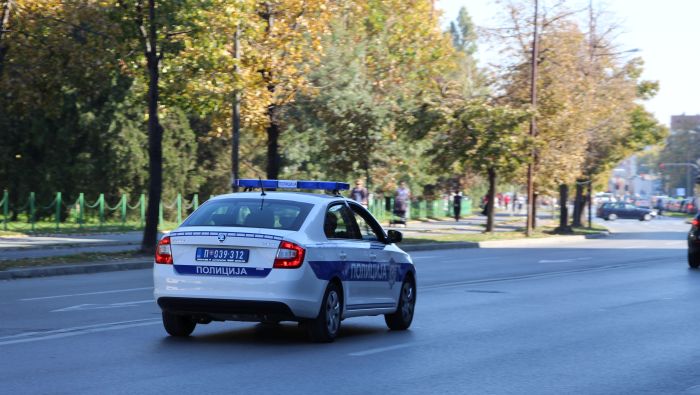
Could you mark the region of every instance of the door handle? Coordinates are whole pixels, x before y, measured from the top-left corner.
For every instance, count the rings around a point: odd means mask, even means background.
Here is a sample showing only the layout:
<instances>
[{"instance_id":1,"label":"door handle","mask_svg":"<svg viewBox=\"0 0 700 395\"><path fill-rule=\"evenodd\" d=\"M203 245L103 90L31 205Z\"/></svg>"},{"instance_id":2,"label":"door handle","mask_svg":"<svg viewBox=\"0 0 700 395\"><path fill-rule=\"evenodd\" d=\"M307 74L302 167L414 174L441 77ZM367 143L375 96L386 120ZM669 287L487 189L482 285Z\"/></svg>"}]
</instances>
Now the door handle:
<instances>
[{"instance_id":1,"label":"door handle","mask_svg":"<svg viewBox=\"0 0 700 395\"><path fill-rule=\"evenodd\" d=\"M339 256L341 260L345 260L347 258L347 254L343 252L341 252L340 251Z\"/></svg>"}]
</instances>

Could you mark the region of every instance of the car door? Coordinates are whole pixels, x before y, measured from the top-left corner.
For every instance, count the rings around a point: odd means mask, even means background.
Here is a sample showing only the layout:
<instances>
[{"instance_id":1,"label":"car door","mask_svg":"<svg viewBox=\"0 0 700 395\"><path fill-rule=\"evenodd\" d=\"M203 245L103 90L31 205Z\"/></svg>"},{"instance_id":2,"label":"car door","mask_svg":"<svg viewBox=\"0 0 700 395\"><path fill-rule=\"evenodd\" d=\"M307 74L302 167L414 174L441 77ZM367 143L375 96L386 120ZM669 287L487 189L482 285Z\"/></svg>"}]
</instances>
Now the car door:
<instances>
[{"instance_id":1,"label":"car door","mask_svg":"<svg viewBox=\"0 0 700 395\"><path fill-rule=\"evenodd\" d=\"M342 200L330 204L327 208L324 221L324 233L329 242L325 244L324 252L325 264L336 266L342 274L346 308L351 305L367 303L362 292L353 281L352 274L364 273L361 269L369 260L369 242L362 240L354 215L348 204Z\"/></svg>"},{"instance_id":2,"label":"car door","mask_svg":"<svg viewBox=\"0 0 700 395\"><path fill-rule=\"evenodd\" d=\"M385 249L387 237L380 225L365 208L355 203L349 203L352 210L362 238L363 242L367 244L369 261L362 268L362 273L350 273L354 278L353 289L365 302L366 308L378 308L393 307L394 301L392 289L396 279L396 275L391 276L391 253Z\"/></svg>"}]
</instances>

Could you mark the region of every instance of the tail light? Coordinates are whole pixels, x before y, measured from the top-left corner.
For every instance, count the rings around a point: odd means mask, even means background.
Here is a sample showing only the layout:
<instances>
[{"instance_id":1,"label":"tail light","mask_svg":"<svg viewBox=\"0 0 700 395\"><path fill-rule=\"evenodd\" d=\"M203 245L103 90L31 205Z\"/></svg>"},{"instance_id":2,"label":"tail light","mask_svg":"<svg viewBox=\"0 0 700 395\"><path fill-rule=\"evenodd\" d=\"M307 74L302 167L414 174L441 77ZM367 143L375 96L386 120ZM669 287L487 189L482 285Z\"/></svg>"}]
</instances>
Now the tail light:
<instances>
[{"instance_id":1,"label":"tail light","mask_svg":"<svg viewBox=\"0 0 700 395\"><path fill-rule=\"evenodd\" d=\"M171 241L169 235L161 239L156 248L155 257L155 262L158 264L173 264L173 261L171 247Z\"/></svg>"},{"instance_id":2,"label":"tail light","mask_svg":"<svg viewBox=\"0 0 700 395\"><path fill-rule=\"evenodd\" d=\"M300 267L303 261L305 253L305 249L294 243L286 241L282 241L279 245L273 267L276 268L296 268Z\"/></svg>"},{"instance_id":3,"label":"tail light","mask_svg":"<svg viewBox=\"0 0 700 395\"><path fill-rule=\"evenodd\" d=\"M698 227L700 224L700 220L699 220L696 218L695 218L691 221L691 225L694 227Z\"/></svg>"}]
</instances>

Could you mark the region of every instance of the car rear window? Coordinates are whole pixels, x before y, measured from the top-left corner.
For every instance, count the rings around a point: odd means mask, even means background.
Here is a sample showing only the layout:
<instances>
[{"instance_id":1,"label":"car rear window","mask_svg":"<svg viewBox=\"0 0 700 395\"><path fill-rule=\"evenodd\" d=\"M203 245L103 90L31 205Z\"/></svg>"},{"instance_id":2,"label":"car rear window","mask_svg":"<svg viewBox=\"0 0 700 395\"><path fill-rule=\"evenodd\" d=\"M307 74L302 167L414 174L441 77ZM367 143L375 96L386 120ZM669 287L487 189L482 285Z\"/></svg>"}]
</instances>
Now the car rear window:
<instances>
[{"instance_id":1,"label":"car rear window","mask_svg":"<svg viewBox=\"0 0 700 395\"><path fill-rule=\"evenodd\" d=\"M185 221L182 226L212 226L235 227L264 228L296 231L301 227L313 205L308 203L283 200L267 199L217 199L204 204Z\"/></svg>"}]
</instances>

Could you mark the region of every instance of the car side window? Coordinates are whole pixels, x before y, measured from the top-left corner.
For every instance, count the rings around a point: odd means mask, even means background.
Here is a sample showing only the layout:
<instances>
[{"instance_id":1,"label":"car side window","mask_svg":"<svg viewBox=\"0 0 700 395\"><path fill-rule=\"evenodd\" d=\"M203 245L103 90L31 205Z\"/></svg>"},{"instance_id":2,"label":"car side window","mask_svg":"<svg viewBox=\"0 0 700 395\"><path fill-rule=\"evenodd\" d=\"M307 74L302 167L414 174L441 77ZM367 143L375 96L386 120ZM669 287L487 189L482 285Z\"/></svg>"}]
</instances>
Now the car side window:
<instances>
[{"instance_id":1,"label":"car side window","mask_svg":"<svg viewBox=\"0 0 700 395\"><path fill-rule=\"evenodd\" d=\"M356 223L357 223L362 239L366 241L383 241L385 238L381 227L365 209L356 204L350 204L354 214Z\"/></svg>"},{"instance_id":2,"label":"car side window","mask_svg":"<svg viewBox=\"0 0 700 395\"><path fill-rule=\"evenodd\" d=\"M342 203L330 205L325 215L324 226L324 232L327 238L332 239L361 239L361 236L353 215L347 205Z\"/></svg>"}]
</instances>

